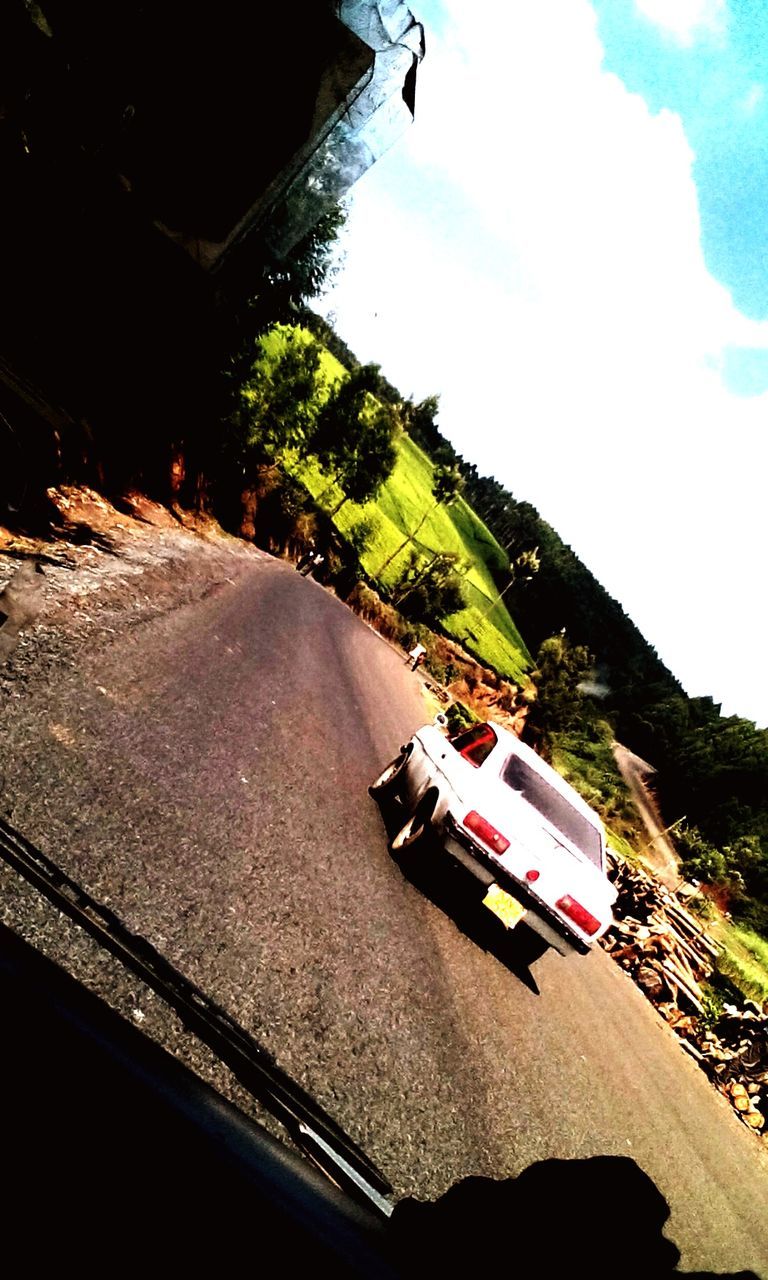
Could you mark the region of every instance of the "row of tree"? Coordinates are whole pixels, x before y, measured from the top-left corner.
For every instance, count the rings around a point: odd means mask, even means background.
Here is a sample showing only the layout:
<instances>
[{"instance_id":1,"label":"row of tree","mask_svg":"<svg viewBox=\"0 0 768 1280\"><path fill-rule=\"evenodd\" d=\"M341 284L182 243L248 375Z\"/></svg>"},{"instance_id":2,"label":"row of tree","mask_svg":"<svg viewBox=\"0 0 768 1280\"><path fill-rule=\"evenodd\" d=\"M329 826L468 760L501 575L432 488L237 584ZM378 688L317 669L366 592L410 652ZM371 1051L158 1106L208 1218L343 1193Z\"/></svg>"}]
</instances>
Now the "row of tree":
<instances>
[{"instance_id":1,"label":"row of tree","mask_svg":"<svg viewBox=\"0 0 768 1280\"><path fill-rule=\"evenodd\" d=\"M246 482L271 469L283 470L291 455L314 456L328 478L327 488L318 495L318 506L332 519L348 500L362 505L374 498L396 464L396 437L425 415L425 407L404 399L375 364L361 365L325 320L303 307L299 312L301 326L286 326L257 337L249 360L240 370L239 396L230 413L230 427L239 443L238 468ZM425 552L418 539L425 524L438 508L450 506L463 493L464 481L457 465L435 466L430 500L403 539L368 575L397 608L413 620L437 625L441 618L464 607L461 577L466 568L455 554L442 551ZM322 372L322 351L330 349L347 367L343 376L330 380ZM363 518L355 525L350 538L356 552L363 553L372 522ZM426 402L426 413L433 412L433 401ZM396 564L396 575L387 572Z\"/></svg>"},{"instance_id":2,"label":"row of tree","mask_svg":"<svg viewBox=\"0 0 768 1280\"><path fill-rule=\"evenodd\" d=\"M316 341L294 328L281 334L281 351L272 358L264 339L258 343L251 368L241 384L236 416L242 474L246 480L258 469L281 466L291 451L314 456L330 476L329 493L339 486L344 493L331 513L335 514L346 500L364 503L373 497L392 471L396 460L395 440L399 425L394 410L377 397L378 369L375 365L356 366L348 375L329 384L321 369L321 349Z\"/></svg>"}]
</instances>

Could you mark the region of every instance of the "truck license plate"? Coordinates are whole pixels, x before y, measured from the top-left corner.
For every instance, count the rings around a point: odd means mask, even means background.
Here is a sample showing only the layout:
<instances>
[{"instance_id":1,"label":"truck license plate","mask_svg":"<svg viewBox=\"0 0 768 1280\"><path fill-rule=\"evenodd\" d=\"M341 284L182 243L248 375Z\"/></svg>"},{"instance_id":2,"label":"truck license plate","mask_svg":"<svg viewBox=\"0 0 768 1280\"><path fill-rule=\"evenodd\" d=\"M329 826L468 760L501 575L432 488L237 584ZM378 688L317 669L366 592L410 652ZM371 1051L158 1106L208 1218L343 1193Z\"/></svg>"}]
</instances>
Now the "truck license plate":
<instances>
[{"instance_id":1,"label":"truck license plate","mask_svg":"<svg viewBox=\"0 0 768 1280\"><path fill-rule=\"evenodd\" d=\"M526 908L516 899L494 883L489 889L482 903L509 929L514 928L526 914Z\"/></svg>"}]
</instances>

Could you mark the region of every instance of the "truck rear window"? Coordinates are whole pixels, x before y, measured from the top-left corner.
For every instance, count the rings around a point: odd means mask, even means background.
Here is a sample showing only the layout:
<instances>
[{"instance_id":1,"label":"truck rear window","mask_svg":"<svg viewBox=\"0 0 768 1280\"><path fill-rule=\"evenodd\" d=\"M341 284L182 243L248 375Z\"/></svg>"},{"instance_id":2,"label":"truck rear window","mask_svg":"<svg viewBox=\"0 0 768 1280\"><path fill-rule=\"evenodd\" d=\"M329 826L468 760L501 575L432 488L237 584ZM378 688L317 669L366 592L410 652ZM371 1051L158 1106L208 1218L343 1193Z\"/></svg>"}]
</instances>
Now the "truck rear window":
<instances>
[{"instance_id":1,"label":"truck rear window","mask_svg":"<svg viewBox=\"0 0 768 1280\"><path fill-rule=\"evenodd\" d=\"M493 749L497 742L497 736L489 724L481 724L461 733L452 740L452 745L466 759L477 768L481 765Z\"/></svg>"},{"instance_id":2,"label":"truck rear window","mask_svg":"<svg viewBox=\"0 0 768 1280\"><path fill-rule=\"evenodd\" d=\"M506 761L502 774L503 781L511 788L521 793L526 801L543 815L578 849L602 870L602 844L599 831L554 788L520 757L513 755Z\"/></svg>"}]
</instances>

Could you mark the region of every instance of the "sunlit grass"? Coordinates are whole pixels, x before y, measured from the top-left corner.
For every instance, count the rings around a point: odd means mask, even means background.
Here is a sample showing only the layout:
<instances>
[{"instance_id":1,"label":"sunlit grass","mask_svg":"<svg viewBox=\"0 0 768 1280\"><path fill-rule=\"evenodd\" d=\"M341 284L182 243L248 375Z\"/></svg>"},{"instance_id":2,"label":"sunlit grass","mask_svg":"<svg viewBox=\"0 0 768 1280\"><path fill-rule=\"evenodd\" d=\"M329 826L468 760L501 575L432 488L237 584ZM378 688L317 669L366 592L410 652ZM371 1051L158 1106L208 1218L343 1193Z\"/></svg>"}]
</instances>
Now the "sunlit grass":
<instances>
[{"instance_id":1,"label":"sunlit grass","mask_svg":"<svg viewBox=\"0 0 768 1280\"><path fill-rule=\"evenodd\" d=\"M768 999L768 941L745 926L721 918L708 926L713 935L723 946L724 950L718 961L718 968L747 998L762 1002Z\"/></svg>"},{"instance_id":2,"label":"sunlit grass","mask_svg":"<svg viewBox=\"0 0 768 1280\"><path fill-rule=\"evenodd\" d=\"M372 525L360 560L368 574L390 586L396 582L414 546L425 560L436 551L455 553L467 607L442 619L446 632L477 654L480 659L516 683L522 681L532 664L531 657L503 601L498 603L498 593L482 551L499 563L504 552L463 498L450 506L433 509L420 529L415 543L408 543L387 567L385 563L417 526L425 510L434 505L431 487L433 468L431 461L407 435L402 434L397 441L398 458L395 469L375 500L361 505L346 501L333 518L342 533L348 535L362 519ZM316 500L321 500L325 509L331 512L344 495L311 457L296 460L291 467Z\"/></svg>"}]
</instances>

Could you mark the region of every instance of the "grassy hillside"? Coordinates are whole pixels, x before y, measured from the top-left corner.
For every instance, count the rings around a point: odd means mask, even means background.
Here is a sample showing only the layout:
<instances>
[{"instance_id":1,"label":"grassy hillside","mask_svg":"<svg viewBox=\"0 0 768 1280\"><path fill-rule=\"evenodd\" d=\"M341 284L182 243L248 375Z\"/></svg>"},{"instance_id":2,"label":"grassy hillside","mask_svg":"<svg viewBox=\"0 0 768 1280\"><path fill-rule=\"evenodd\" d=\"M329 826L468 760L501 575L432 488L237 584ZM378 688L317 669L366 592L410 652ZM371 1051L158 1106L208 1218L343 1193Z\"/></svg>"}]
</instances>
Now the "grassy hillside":
<instances>
[{"instance_id":1,"label":"grassy hillside","mask_svg":"<svg viewBox=\"0 0 768 1280\"><path fill-rule=\"evenodd\" d=\"M724 951L718 961L718 970L728 978L742 993L746 998L762 1002L768 1000L768 941L747 927L724 919L719 915L708 923L709 932L724 946Z\"/></svg>"},{"instance_id":2,"label":"grassy hillside","mask_svg":"<svg viewBox=\"0 0 768 1280\"><path fill-rule=\"evenodd\" d=\"M405 566L413 544L425 558L435 551L453 552L459 556L462 587L467 604L464 609L441 620L447 633L473 651L479 658L513 681L520 682L532 665L531 657L504 603L496 603L498 593L488 566L505 564L504 551L466 501L460 499L449 508L436 508L419 530L418 541L404 549L385 570L381 582L392 586ZM348 535L364 519L372 528L361 557L365 570L375 581L386 559L419 522L425 510L434 504L431 487L434 467L428 456L404 432L397 441L398 460L394 471L374 501L361 505L347 501L334 518L341 532ZM326 510L332 510L345 495L310 457L286 459L287 468L299 478ZM321 367L329 383L345 376L345 370L330 352L322 350ZM284 340L277 329L264 342L268 356L277 355Z\"/></svg>"},{"instance_id":3,"label":"grassy hillside","mask_svg":"<svg viewBox=\"0 0 768 1280\"><path fill-rule=\"evenodd\" d=\"M462 558L462 587L468 607L441 620L448 634L469 647L481 659L512 680L520 681L532 664L531 657L503 603L493 605L498 595L488 567L504 553L466 502L460 500L449 509L437 508L422 527L415 545L425 558L435 550L455 552ZM405 434L397 442L398 460L393 474L379 492L377 499L362 506L348 501L334 517L341 532L348 535L364 519L372 526L360 559L370 577L377 580L382 563L402 543L408 531L417 524L426 507L433 503L431 488L432 464L426 456ZM325 508L332 509L343 496L342 490L334 486L313 459L299 459L290 467ZM395 582L410 553L407 547L386 569L381 580L388 586Z\"/></svg>"}]
</instances>

